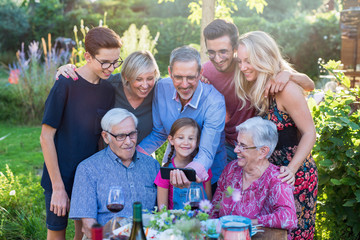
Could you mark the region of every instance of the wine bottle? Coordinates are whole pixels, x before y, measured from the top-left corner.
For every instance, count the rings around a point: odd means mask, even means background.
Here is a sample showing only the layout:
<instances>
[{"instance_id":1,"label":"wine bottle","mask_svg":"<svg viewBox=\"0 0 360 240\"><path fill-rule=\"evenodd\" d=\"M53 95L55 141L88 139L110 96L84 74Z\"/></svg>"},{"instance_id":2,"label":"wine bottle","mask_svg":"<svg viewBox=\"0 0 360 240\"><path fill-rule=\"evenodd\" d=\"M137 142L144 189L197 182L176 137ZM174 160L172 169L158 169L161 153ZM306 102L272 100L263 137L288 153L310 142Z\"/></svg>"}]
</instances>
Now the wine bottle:
<instances>
[{"instance_id":1,"label":"wine bottle","mask_svg":"<svg viewBox=\"0 0 360 240\"><path fill-rule=\"evenodd\" d=\"M133 223L131 232L129 240L146 240L146 237L143 229L142 214L142 207L141 202L134 202L133 205Z\"/></svg>"},{"instance_id":2,"label":"wine bottle","mask_svg":"<svg viewBox=\"0 0 360 240\"><path fill-rule=\"evenodd\" d=\"M97 223L96 223L92 225L91 232L92 236L92 240L102 240L103 238L103 230L101 225Z\"/></svg>"}]
</instances>

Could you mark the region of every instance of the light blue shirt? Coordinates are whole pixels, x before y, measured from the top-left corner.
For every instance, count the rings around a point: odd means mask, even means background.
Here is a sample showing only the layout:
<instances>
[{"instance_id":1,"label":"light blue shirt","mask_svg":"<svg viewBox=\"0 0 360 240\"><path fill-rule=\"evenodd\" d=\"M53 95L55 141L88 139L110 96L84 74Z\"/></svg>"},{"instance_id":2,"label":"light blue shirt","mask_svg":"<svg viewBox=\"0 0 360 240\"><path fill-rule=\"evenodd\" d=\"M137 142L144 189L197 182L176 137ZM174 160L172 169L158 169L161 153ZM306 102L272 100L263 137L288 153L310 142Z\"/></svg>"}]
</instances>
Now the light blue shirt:
<instances>
[{"instance_id":1,"label":"light blue shirt","mask_svg":"<svg viewBox=\"0 0 360 240\"><path fill-rule=\"evenodd\" d=\"M175 120L185 117L193 118L199 125L202 130L199 148L199 152L189 166L192 164L198 175L203 180L207 178L207 171L210 167L213 174L212 183L216 183L226 164L225 136L224 131L225 119L226 113L224 97L211 85L205 84L200 81L189 103L185 105L181 112L182 106L171 78L166 78L158 81L155 91L153 102L153 130L139 145L139 149L151 154L166 141L170 131L171 127ZM196 168L198 165L202 166L202 169Z\"/></svg>"},{"instance_id":2,"label":"light blue shirt","mask_svg":"<svg viewBox=\"0 0 360 240\"><path fill-rule=\"evenodd\" d=\"M129 217L133 215L132 203L136 201L141 201L143 209L152 211L156 203L157 188L154 181L160 168L159 163L151 157L141 153L135 152L133 159L128 168L121 161L111 150L109 146L107 148L93 155L80 163L76 171L72 194L69 218L73 219L86 218L94 218L102 225L109 221L115 214L110 212L106 207L109 190L111 186L121 186L124 192L125 204L124 209L116 214L116 216Z\"/></svg>"}]
</instances>

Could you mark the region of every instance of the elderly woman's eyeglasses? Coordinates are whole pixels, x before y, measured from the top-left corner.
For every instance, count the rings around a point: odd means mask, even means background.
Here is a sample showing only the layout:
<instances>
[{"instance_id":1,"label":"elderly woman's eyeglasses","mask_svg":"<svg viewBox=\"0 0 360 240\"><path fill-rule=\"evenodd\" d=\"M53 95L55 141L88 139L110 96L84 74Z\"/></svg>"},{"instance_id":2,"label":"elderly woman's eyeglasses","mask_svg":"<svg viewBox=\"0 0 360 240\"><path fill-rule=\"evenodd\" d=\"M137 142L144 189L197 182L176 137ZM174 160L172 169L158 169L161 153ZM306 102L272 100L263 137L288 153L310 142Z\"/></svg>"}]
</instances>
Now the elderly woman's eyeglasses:
<instances>
[{"instance_id":1,"label":"elderly woman's eyeglasses","mask_svg":"<svg viewBox=\"0 0 360 240\"><path fill-rule=\"evenodd\" d=\"M108 131L105 132L109 133L112 136L118 141L120 142L125 140L128 136L131 139L136 139L138 131L137 133L137 131L133 131L127 134L123 133L116 135L115 135Z\"/></svg>"},{"instance_id":2,"label":"elderly woman's eyeglasses","mask_svg":"<svg viewBox=\"0 0 360 240\"><path fill-rule=\"evenodd\" d=\"M235 141L234 140L234 144L235 148L234 149L238 148L240 151L244 151L250 149L256 149L259 147L255 146L244 146L239 143Z\"/></svg>"},{"instance_id":3,"label":"elderly woman's eyeglasses","mask_svg":"<svg viewBox=\"0 0 360 240\"><path fill-rule=\"evenodd\" d=\"M114 68L114 69L120 67L122 65L123 61L121 57L120 56L118 61L111 62L113 63L107 62L102 62L99 60L94 56L95 59L101 64L101 68L105 70L106 69L110 68L112 64Z\"/></svg>"}]
</instances>

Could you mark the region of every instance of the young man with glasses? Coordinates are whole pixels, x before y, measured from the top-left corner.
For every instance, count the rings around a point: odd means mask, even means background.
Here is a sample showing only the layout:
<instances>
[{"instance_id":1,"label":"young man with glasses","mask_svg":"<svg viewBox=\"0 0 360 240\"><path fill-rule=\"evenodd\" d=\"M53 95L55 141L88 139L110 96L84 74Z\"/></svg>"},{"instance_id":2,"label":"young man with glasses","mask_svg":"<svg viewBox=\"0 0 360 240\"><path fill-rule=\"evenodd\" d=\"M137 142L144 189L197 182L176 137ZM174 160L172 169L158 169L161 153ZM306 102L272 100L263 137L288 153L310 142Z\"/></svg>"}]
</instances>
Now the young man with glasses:
<instances>
[{"instance_id":1,"label":"young man with glasses","mask_svg":"<svg viewBox=\"0 0 360 240\"><path fill-rule=\"evenodd\" d=\"M242 103L235 93L235 85L233 81L235 70L237 64L236 59L236 53L239 35L237 27L233 23L220 19L216 19L209 24L203 31L209 61L203 64L203 77L207 79L225 98L226 110L225 135L226 140L225 145L227 153L227 157L228 163L236 158L233 142L236 141L237 135L235 127L255 115L255 109L251 107L249 101L242 109ZM287 72L282 72L277 75L275 80L269 81L267 88L266 94L272 94L282 90L289 80L293 81L309 92L314 89L314 82L304 74L291 75Z\"/></svg>"},{"instance_id":2,"label":"young man with glasses","mask_svg":"<svg viewBox=\"0 0 360 240\"><path fill-rule=\"evenodd\" d=\"M111 84L103 80L108 78L115 68L121 65L120 50L122 44L118 35L110 29L102 27L97 27L90 30L85 37L85 56L86 64L77 71L77 81L60 76L61 81L56 81L46 101L42 125L40 140L44 158L44 166L41 184L44 189L47 216L46 221L48 230L46 239L65 239L72 188L76 167L81 161L97 152L101 131L100 122L102 117L114 104L115 93ZM82 239L81 221L75 221L75 239Z\"/></svg>"}]
</instances>

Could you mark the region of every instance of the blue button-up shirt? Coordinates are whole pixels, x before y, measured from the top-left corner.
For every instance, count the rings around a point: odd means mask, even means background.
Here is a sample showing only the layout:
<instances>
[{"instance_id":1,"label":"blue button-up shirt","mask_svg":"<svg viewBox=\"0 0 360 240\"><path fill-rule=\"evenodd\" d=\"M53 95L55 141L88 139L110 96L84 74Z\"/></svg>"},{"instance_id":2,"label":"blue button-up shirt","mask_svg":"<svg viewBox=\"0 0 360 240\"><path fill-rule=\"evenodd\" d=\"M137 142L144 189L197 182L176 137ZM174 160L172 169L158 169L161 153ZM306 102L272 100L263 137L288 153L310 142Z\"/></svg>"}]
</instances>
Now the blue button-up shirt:
<instances>
[{"instance_id":1,"label":"blue button-up shirt","mask_svg":"<svg viewBox=\"0 0 360 240\"><path fill-rule=\"evenodd\" d=\"M158 81L155 91L153 102L153 130L139 145L139 150L143 150L148 153L152 153L166 141L172 125L174 121L180 118L187 117L192 118L197 121L202 130L199 148L199 152L190 164L197 163L191 166L196 170L199 177L203 180L207 178L207 170L211 167L213 175L211 182L216 183L226 164L226 153L224 144L225 140L224 129L226 112L224 97L211 85L200 82L199 83L190 101L184 107L181 112L182 106L171 78L166 78ZM195 168L200 165L203 169Z\"/></svg>"},{"instance_id":2,"label":"blue button-up shirt","mask_svg":"<svg viewBox=\"0 0 360 240\"><path fill-rule=\"evenodd\" d=\"M123 210L117 213L116 216L129 217L133 214L132 204L136 201L141 201L143 209L152 211L156 203L156 198L157 190L154 181L160 168L159 163L151 157L141 153L135 152L133 159L128 168L122 164L121 160L115 155L109 147L93 155L80 163L76 171L72 195L69 217L73 219L86 218L93 218L103 225L111 219L116 214L110 212L106 207L109 190L111 186L122 186L125 200L125 205Z\"/></svg>"}]
</instances>

